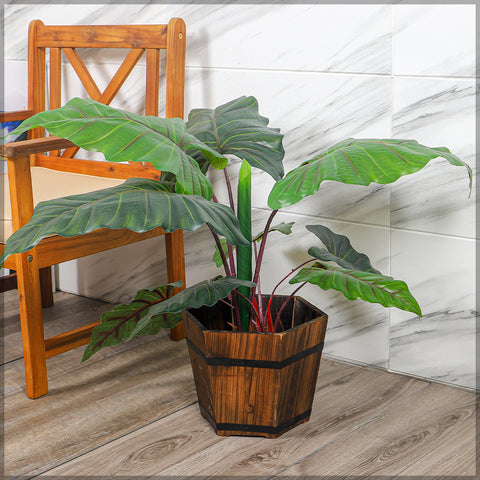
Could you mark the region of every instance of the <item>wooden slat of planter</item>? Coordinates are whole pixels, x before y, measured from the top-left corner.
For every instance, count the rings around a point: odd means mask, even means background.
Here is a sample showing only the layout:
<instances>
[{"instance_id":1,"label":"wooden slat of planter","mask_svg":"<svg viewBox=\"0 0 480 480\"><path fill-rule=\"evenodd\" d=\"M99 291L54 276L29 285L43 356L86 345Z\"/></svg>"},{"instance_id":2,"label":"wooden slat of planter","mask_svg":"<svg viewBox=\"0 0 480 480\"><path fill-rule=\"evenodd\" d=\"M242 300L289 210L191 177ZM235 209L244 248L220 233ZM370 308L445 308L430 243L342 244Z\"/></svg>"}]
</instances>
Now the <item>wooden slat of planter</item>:
<instances>
[{"instance_id":1,"label":"wooden slat of planter","mask_svg":"<svg viewBox=\"0 0 480 480\"><path fill-rule=\"evenodd\" d=\"M276 440L258 438L220 437L215 435L209 424L201 418L197 405L182 410L131 434L50 471L48 475L108 475L114 472L119 475L168 475L172 476L205 475L223 475L228 478L232 475L257 475L263 477L275 473L299 460L388 407L424 387L424 382L382 372L356 367L353 374L345 377L343 367L351 370L352 366L339 364L337 382L318 390L314 406L315 420L297 427ZM334 382L334 375L329 380Z\"/></svg>"}]
</instances>

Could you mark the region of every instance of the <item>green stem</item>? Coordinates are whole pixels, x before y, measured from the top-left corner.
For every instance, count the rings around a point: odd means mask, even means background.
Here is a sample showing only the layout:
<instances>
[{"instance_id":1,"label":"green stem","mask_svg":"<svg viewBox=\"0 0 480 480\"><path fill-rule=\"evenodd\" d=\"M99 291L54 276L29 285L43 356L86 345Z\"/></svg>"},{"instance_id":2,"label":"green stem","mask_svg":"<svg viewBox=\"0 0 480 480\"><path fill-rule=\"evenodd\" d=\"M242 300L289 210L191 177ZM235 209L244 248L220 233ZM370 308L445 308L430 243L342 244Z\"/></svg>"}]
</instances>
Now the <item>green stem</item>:
<instances>
[{"instance_id":1,"label":"green stem","mask_svg":"<svg viewBox=\"0 0 480 480\"><path fill-rule=\"evenodd\" d=\"M240 169L238 183L238 191L237 214L240 225L240 229L245 238L251 239L251 167L249 163L244 160ZM252 243L246 246L238 245L236 249L237 255L237 278L244 280L252 280ZM248 331L250 320L250 306L243 298L239 298L240 319L242 331ZM239 287L238 291L244 298L249 296L249 287Z\"/></svg>"}]
</instances>

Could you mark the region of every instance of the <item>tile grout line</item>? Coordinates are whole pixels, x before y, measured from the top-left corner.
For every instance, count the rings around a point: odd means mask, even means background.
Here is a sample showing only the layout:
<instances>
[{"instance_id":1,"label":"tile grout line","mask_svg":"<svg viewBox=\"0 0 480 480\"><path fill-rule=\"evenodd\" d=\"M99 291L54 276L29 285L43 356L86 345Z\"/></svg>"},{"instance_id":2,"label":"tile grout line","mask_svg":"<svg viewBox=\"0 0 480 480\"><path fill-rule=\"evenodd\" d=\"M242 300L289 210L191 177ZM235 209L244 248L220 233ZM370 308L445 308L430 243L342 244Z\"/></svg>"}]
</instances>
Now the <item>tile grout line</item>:
<instances>
[{"instance_id":1,"label":"tile grout line","mask_svg":"<svg viewBox=\"0 0 480 480\"><path fill-rule=\"evenodd\" d=\"M286 213L303 217L314 217L317 219L321 219L334 222L374 228L385 229L389 229L392 231L412 233L423 235L429 235L437 237L442 237L460 240L478 241L478 239L472 237L427 231L399 227L363 222L352 220L347 220L324 216L291 211L282 210L282 213ZM267 208L263 207L253 206L254 209L264 211L271 211Z\"/></svg>"},{"instance_id":2,"label":"tile grout line","mask_svg":"<svg viewBox=\"0 0 480 480\"><path fill-rule=\"evenodd\" d=\"M436 79L451 80L475 81L475 76L460 76L413 74L394 74L393 71L384 73L380 73L346 72L306 70L296 70L274 69L257 68L253 67L247 68L226 67L218 66L204 66L186 65L186 69L197 70L204 70L233 71L231 72L240 71L266 73L297 74L306 74L311 75L313 74L329 76L338 75L346 76L363 77L393 78L412 79L427 79L438 80Z\"/></svg>"}]
</instances>

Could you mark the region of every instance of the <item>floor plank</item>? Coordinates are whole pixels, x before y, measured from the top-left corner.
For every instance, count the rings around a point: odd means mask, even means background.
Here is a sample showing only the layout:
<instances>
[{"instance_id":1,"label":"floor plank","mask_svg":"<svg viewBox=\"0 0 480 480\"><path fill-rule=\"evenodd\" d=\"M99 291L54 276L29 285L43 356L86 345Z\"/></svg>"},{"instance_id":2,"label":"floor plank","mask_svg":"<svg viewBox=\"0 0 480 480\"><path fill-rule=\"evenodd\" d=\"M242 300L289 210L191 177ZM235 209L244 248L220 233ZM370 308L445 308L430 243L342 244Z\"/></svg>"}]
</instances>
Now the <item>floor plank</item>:
<instances>
[{"instance_id":1,"label":"floor plank","mask_svg":"<svg viewBox=\"0 0 480 480\"><path fill-rule=\"evenodd\" d=\"M357 367L347 375L342 374L337 380L319 387L315 397L311 420L274 440L250 437L217 437L207 422L201 417L197 406L191 406L166 418L153 423L129 435L50 471L47 475L107 475L113 472L117 475L134 475L138 471L140 458L142 475L188 476L193 475L270 475L278 472L346 432L404 398L425 387L425 382L374 370ZM192 441L195 437L202 441Z\"/></svg>"},{"instance_id":2,"label":"floor plank","mask_svg":"<svg viewBox=\"0 0 480 480\"><path fill-rule=\"evenodd\" d=\"M172 342L168 337L162 337L157 341L152 341L77 370L71 375L58 376L51 380L49 394L32 401L22 391L5 398L4 421L6 472L10 475L23 475L43 471L77 456L195 402L196 395L186 348L184 342Z\"/></svg>"},{"instance_id":3,"label":"floor plank","mask_svg":"<svg viewBox=\"0 0 480 480\"><path fill-rule=\"evenodd\" d=\"M418 476L428 460L427 455L443 444L448 438L453 437L464 429L467 434L466 427L475 423L475 395L456 389L432 384L397 404L380 415L373 417L349 434L339 438L282 472L280 476L295 476L306 477L315 475L372 476L380 475L384 478L394 477L405 471L408 466L412 476ZM458 474L459 470L455 460L448 464L448 475ZM472 434L466 441L475 444L475 438ZM424 462L419 461L424 457Z\"/></svg>"},{"instance_id":4,"label":"floor plank","mask_svg":"<svg viewBox=\"0 0 480 480\"><path fill-rule=\"evenodd\" d=\"M476 446L480 439L480 435L475 431L476 427L475 422L471 421L464 429L460 430L457 434L450 437L437 448L421 458L401 472L401 476L415 476L422 477L427 476L442 477L445 479L448 475L448 480L465 480L465 477L471 476L475 476Z\"/></svg>"}]
</instances>

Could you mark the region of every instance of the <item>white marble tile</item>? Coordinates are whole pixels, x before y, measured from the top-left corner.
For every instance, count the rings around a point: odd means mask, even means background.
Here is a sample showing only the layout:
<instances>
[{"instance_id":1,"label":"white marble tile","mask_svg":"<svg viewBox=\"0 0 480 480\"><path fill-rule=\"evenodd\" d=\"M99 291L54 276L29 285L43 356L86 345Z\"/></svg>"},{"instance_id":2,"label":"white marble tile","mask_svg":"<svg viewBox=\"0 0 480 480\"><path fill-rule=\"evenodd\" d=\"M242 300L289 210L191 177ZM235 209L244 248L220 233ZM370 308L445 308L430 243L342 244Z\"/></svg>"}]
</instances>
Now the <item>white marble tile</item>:
<instances>
[{"instance_id":1,"label":"white marble tile","mask_svg":"<svg viewBox=\"0 0 480 480\"><path fill-rule=\"evenodd\" d=\"M363 138L380 137L391 137L391 80L387 78L340 75L244 71L240 75L238 71L213 69L188 69L187 74L187 91L186 112L195 107L213 108L242 95L253 95L258 99L260 113L270 119L270 126L280 128L285 137L284 144L286 154L284 164L287 172L335 143L349 137ZM305 199L289 209L294 212L384 226L389 224L389 187L374 185L367 187L349 186L334 182L325 182L318 195ZM269 175L253 169L253 205L266 208L268 195L275 182Z\"/></svg>"},{"instance_id":2,"label":"white marble tile","mask_svg":"<svg viewBox=\"0 0 480 480\"><path fill-rule=\"evenodd\" d=\"M180 16L186 21L188 43L187 66L270 69L337 72L354 72L387 74L391 72L391 29L393 9L391 5L331 5L253 4L243 5L234 1L227 4L200 5L188 4L167 5L167 16Z\"/></svg>"},{"instance_id":3,"label":"white marble tile","mask_svg":"<svg viewBox=\"0 0 480 480\"><path fill-rule=\"evenodd\" d=\"M475 4L453 4L439 5L395 5L394 15L395 23L394 38L393 71L394 75L468 76L473 77L475 73L475 47L476 41L475 18Z\"/></svg>"},{"instance_id":4,"label":"white marble tile","mask_svg":"<svg viewBox=\"0 0 480 480\"><path fill-rule=\"evenodd\" d=\"M3 70L4 80L4 103L3 107L5 111L24 110L28 107L27 93L28 89L28 68L26 62L18 61L5 61Z\"/></svg>"},{"instance_id":5,"label":"white marble tile","mask_svg":"<svg viewBox=\"0 0 480 480\"><path fill-rule=\"evenodd\" d=\"M475 328L476 324L475 261L475 240L454 238L436 235L399 231L393 231L391 269L393 276L397 276L407 282L412 293L419 303L423 313L423 318L397 310L392 310L391 317L390 344L390 368L395 371L432 379L443 382L469 387L475 387Z\"/></svg>"},{"instance_id":6,"label":"white marble tile","mask_svg":"<svg viewBox=\"0 0 480 480\"><path fill-rule=\"evenodd\" d=\"M133 300L136 292L142 288L153 288L166 283L166 268L164 242L162 236L133 244L63 263L57 266L57 286L59 290L108 301L115 303L124 303Z\"/></svg>"},{"instance_id":7,"label":"white marble tile","mask_svg":"<svg viewBox=\"0 0 480 480\"><path fill-rule=\"evenodd\" d=\"M475 80L408 78L398 78L394 80L393 129L394 138L411 138L431 147L445 146L475 170L476 151L475 142ZM445 160L435 160L421 171L401 179L392 186L391 207L391 222L394 227L475 238L475 189L469 199L468 179L465 167L453 167Z\"/></svg>"}]
</instances>

